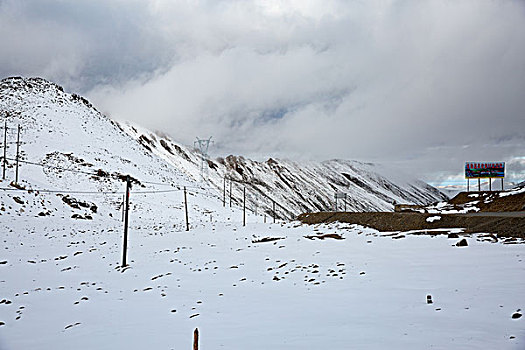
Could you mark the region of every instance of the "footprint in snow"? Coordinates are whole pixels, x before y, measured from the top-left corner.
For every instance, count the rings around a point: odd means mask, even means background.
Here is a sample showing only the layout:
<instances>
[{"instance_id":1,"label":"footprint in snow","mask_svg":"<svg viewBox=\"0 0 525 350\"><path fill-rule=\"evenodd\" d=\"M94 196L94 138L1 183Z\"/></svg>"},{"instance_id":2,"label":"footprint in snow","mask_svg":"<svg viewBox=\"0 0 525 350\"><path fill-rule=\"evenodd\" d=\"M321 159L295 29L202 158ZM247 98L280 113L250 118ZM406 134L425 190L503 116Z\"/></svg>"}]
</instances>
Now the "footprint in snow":
<instances>
[{"instance_id":1,"label":"footprint in snow","mask_svg":"<svg viewBox=\"0 0 525 350\"><path fill-rule=\"evenodd\" d=\"M77 323L67 325L64 329L65 330L66 330L73 327L77 326L81 324L80 322L75 322Z\"/></svg>"}]
</instances>

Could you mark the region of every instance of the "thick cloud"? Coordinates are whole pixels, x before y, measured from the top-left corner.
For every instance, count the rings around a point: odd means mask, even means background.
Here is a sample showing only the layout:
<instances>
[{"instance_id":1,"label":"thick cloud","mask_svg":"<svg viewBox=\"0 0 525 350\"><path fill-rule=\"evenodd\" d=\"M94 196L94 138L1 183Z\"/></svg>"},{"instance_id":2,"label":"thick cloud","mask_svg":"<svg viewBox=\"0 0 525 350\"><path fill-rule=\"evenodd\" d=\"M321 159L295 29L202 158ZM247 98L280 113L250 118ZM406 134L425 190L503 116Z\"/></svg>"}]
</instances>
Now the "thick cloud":
<instances>
[{"instance_id":1,"label":"thick cloud","mask_svg":"<svg viewBox=\"0 0 525 350\"><path fill-rule=\"evenodd\" d=\"M347 158L394 163L434 183L460 181L464 160L506 160L514 181L525 178L521 157L525 156L525 3L518 1L269 1L82 1L13 1L0 2L0 41L9 53L0 56L0 74L41 75L82 92L113 118L132 120L151 128L165 131L180 141L191 144L195 138L212 136L216 141L214 154L235 153L261 157L284 156L295 158Z\"/></svg>"}]
</instances>

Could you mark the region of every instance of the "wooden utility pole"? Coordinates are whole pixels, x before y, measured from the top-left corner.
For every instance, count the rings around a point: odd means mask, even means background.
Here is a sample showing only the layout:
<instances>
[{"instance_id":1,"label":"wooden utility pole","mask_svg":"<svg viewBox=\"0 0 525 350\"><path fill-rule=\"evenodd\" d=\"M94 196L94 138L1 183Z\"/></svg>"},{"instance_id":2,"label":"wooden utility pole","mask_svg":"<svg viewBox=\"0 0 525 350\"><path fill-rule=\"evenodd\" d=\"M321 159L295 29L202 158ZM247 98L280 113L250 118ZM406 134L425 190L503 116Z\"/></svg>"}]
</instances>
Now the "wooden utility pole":
<instances>
[{"instance_id":1,"label":"wooden utility pole","mask_svg":"<svg viewBox=\"0 0 525 350\"><path fill-rule=\"evenodd\" d=\"M223 188L223 207L225 207L225 203L226 189L226 176L224 177Z\"/></svg>"},{"instance_id":2,"label":"wooden utility pole","mask_svg":"<svg viewBox=\"0 0 525 350\"><path fill-rule=\"evenodd\" d=\"M6 170L7 158L6 160L7 152L7 121L5 121L4 133L4 137L3 162L3 177L2 175L3 180L5 180Z\"/></svg>"},{"instance_id":3,"label":"wooden utility pole","mask_svg":"<svg viewBox=\"0 0 525 350\"><path fill-rule=\"evenodd\" d=\"M275 200L272 200L273 210L273 223L277 222L276 221L276 217L275 206Z\"/></svg>"},{"instance_id":4,"label":"wooden utility pole","mask_svg":"<svg viewBox=\"0 0 525 350\"><path fill-rule=\"evenodd\" d=\"M21 128L20 125L18 125L17 132L16 152L16 158L15 183L18 184L19 164L19 155L20 137L20 132Z\"/></svg>"},{"instance_id":5,"label":"wooden utility pole","mask_svg":"<svg viewBox=\"0 0 525 350\"><path fill-rule=\"evenodd\" d=\"M186 227L186 231L189 231L189 222L188 215L187 198L187 194L186 187L184 187L184 197L185 211Z\"/></svg>"},{"instance_id":6,"label":"wooden utility pole","mask_svg":"<svg viewBox=\"0 0 525 350\"><path fill-rule=\"evenodd\" d=\"M124 221L125 209L126 194L123 195L122 208L121 217L121 221Z\"/></svg>"},{"instance_id":7,"label":"wooden utility pole","mask_svg":"<svg viewBox=\"0 0 525 350\"><path fill-rule=\"evenodd\" d=\"M345 192L344 197L344 212L346 212L347 208L347 195Z\"/></svg>"},{"instance_id":8,"label":"wooden utility pole","mask_svg":"<svg viewBox=\"0 0 525 350\"><path fill-rule=\"evenodd\" d=\"M230 177L229 192L229 205L231 209L232 206L232 180Z\"/></svg>"},{"instance_id":9,"label":"wooden utility pole","mask_svg":"<svg viewBox=\"0 0 525 350\"><path fill-rule=\"evenodd\" d=\"M246 226L246 187L243 187L243 226Z\"/></svg>"},{"instance_id":10,"label":"wooden utility pole","mask_svg":"<svg viewBox=\"0 0 525 350\"><path fill-rule=\"evenodd\" d=\"M129 208L130 186L130 178L128 174L126 177L126 192L124 218L124 231L123 244L123 248L122 267L124 267L128 264L126 262L127 252L127 247L128 225L128 216Z\"/></svg>"},{"instance_id":11,"label":"wooden utility pole","mask_svg":"<svg viewBox=\"0 0 525 350\"><path fill-rule=\"evenodd\" d=\"M193 349L194 350L198 350L199 346L198 344L199 340L199 331L197 327L194 331Z\"/></svg>"}]
</instances>

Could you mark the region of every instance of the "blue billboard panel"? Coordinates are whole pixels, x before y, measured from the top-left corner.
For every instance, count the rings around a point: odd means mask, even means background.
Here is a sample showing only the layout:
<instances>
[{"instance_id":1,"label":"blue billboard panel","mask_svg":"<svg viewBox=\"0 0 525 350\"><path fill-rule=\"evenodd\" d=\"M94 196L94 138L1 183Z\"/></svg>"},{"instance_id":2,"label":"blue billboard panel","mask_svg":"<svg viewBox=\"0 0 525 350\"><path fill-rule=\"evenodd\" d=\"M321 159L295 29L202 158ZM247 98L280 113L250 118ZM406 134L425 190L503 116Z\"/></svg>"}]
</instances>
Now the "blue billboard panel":
<instances>
[{"instance_id":1,"label":"blue billboard panel","mask_svg":"<svg viewBox=\"0 0 525 350\"><path fill-rule=\"evenodd\" d=\"M465 162L465 178L504 178L505 166L505 162Z\"/></svg>"}]
</instances>

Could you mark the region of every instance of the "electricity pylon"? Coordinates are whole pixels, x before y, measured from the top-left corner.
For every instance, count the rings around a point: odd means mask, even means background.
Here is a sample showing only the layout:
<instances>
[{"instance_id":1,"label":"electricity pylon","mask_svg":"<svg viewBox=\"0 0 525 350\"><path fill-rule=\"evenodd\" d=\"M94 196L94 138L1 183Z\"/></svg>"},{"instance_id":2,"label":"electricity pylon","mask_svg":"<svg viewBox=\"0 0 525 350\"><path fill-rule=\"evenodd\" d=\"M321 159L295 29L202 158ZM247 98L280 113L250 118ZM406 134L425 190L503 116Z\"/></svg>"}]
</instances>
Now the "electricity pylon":
<instances>
[{"instance_id":1,"label":"electricity pylon","mask_svg":"<svg viewBox=\"0 0 525 350\"><path fill-rule=\"evenodd\" d=\"M209 155L208 154L208 149L210 144L214 142L210 140L212 138L210 135L209 139L206 139L202 140L197 137L197 141L194 141L194 147L199 149L201 156L201 180L204 181L208 174L208 169L209 167L207 163Z\"/></svg>"}]
</instances>

